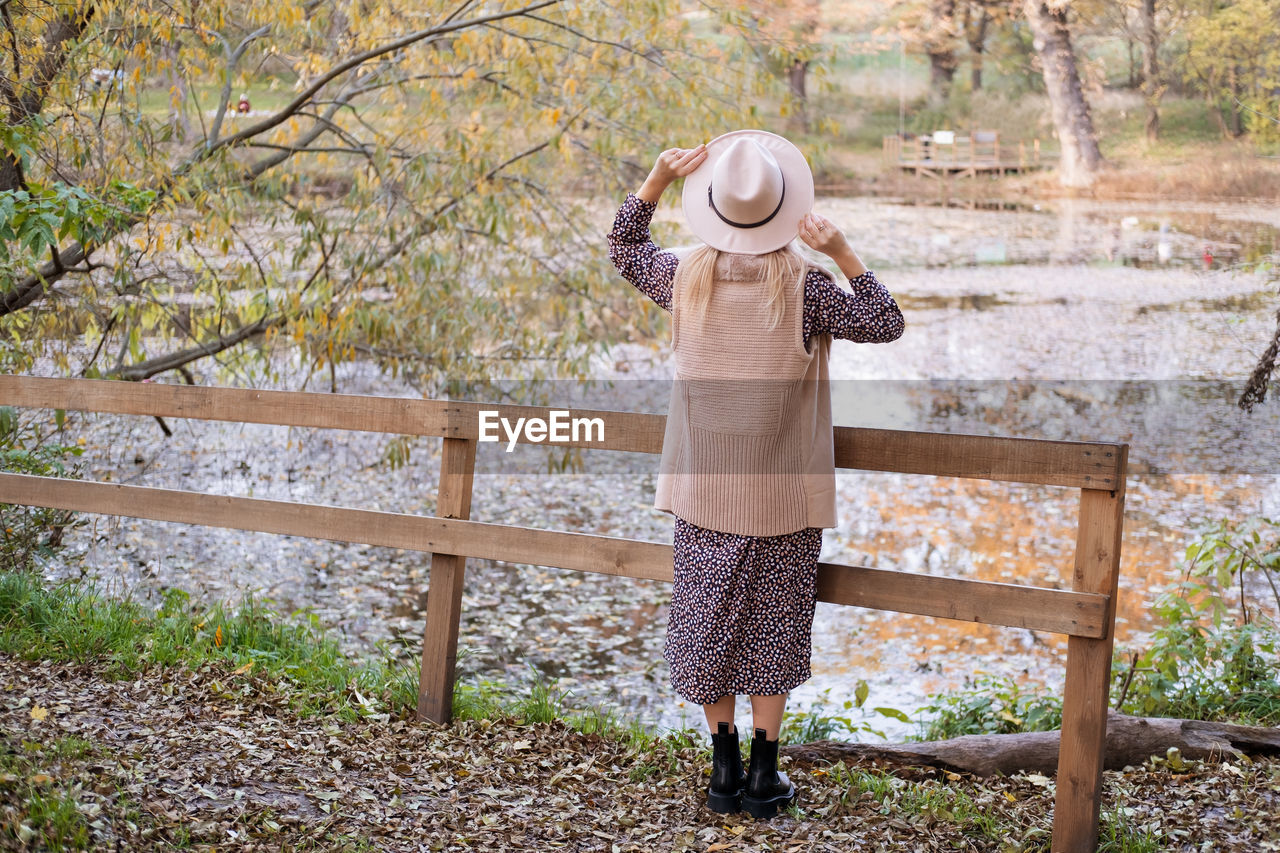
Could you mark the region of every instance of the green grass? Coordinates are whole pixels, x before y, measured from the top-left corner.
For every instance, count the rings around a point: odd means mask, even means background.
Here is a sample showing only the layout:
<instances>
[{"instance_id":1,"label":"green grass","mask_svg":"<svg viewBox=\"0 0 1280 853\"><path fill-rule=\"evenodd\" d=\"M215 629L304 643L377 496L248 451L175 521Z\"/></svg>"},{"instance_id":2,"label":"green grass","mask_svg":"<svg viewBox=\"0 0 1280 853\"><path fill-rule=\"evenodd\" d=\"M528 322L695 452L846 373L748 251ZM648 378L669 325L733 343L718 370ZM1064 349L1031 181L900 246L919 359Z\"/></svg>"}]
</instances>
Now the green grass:
<instances>
[{"instance_id":1,"label":"green grass","mask_svg":"<svg viewBox=\"0 0 1280 853\"><path fill-rule=\"evenodd\" d=\"M62 762L84 757L93 749L89 742L76 738L60 738L44 744L28 740L16 745L0 741L0 800L7 805L0 807L0 840L16 841L21 850L34 845L53 851L90 849L90 834L88 821L77 806L77 787L68 786L59 780L58 767Z\"/></svg>"},{"instance_id":2,"label":"green grass","mask_svg":"<svg viewBox=\"0 0 1280 853\"><path fill-rule=\"evenodd\" d=\"M1153 831L1132 825L1129 813L1133 810L1115 809L1101 814L1097 853L1157 853L1165 848L1163 835L1157 831Z\"/></svg>"},{"instance_id":3,"label":"green grass","mask_svg":"<svg viewBox=\"0 0 1280 853\"><path fill-rule=\"evenodd\" d=\"M336 641L326 635L314 614L296 614L288 620L252 596L233 609L217 604L207 608L194 607L185 593L171 590L159 611L151 611L136 602L111 598L88 586L69 581L47 588L36 574L25 572L0 573L0 651L25 658L96 664L105 678L124 678L150 665L196 667L219 663L229 665L241 676L256 678L266 688L284 688L295 708L303 713L333 712L348 719L376 712L404 713L416 703L416 673L388 658L356 664L343 656Z\"/></svg>"},{"instance_id":4,"label":"green grass","mask_svg":"<svg viewBox=\"0 0 1280 853\"><path fill-rule=\"evenodd\" d=\"M194 607L186 593L170 590L161 609L153 612L133 601L109 598L90 586L68 581L48 588L34 572L0 573L0 652L31 659L94 664L104 678L124 678L149 666L200 667L215 663L234 670L223 679L254 679L260 689L276 692L288 705L303 714L331 714L350 720L376 712L407 717L416 706L417 672L388 658L359 662L349 661L311 613L285 618L255 598L248 598L237 607ZM578 732L624 743L636 762L631 771L635 778L650 778L674 771L682 750L707 748L691 731L660 735L638 722L624 719L611 708L591 704L575 706L571 692L557 688L536 672L525 685L504 685L486 680L455 685L453 713L458 720L508 720L518 724L561 723ZM74 749L70 741L59 748Z\"/></svg>"},{"instance_id":5,"label":"green grass","mask_svg":"<svg viewBox=\"0 0 1280 853\"><path fill-rule=\"evenodd\" d=\"M996 841L1013 828L1003 826L997 816L984 812L965 791L935 781L913 782L875 769L851 768L841 761L825 769L827 780L837 788L839 806L848 806L864 798L872 800L883 814L924 815L936 820L943 820L961 826L966 835Z\"/></svg>"},{"instance_id":6,"label":"green grass","mask_svg":"<svg viewBox=\"0 0 1280 853\"><path fill-rule=\"evenodd\" d=\"M635 720L627 719L611 708L594 703L576 704L571 691L553 686L537 669L531 666L529 679L524 685L506 685L485 679L470 683L458 683L455 687L453 710L456 720L483 720L506 719L519 724L544 724L557 721L584 735L598 735L610 740L623 742L633 752L643 752L668 741L682 748L694 747L697 735L690 731L661 734Z\"/></svg>"}]
</instances>

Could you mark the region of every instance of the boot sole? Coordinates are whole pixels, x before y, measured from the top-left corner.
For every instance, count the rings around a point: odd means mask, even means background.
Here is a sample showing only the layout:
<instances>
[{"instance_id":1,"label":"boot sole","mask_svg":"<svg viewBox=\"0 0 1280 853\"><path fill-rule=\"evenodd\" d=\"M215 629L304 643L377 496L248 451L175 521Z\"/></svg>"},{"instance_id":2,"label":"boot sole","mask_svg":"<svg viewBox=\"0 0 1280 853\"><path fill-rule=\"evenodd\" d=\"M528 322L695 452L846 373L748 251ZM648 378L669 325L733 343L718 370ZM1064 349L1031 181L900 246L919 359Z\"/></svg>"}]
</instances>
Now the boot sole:
<instances>
[{"instance_id":1,"label":"boot sole","mask_svg":"<svg viewBox=\"0 0 1280 853\"><path fill-rule=\"evenodd\" d=\"M756 819L769 819L775 817L779 811L791 805L796 799L796 793L793 789L789 794L765 800L744 796L742 802L743 809Z\"/></svg>"},{"instance_id":2,"label":"boot sole","mask_svg":"<svg viewBox=\"0 0 1280 853\"><path fill-rule=\"evenodd\" d=\"M741 811L742 795L736 795L708 792L707 799L707 805L712 811L722 814L729 814Z\"/></svg>"}]
</instances>

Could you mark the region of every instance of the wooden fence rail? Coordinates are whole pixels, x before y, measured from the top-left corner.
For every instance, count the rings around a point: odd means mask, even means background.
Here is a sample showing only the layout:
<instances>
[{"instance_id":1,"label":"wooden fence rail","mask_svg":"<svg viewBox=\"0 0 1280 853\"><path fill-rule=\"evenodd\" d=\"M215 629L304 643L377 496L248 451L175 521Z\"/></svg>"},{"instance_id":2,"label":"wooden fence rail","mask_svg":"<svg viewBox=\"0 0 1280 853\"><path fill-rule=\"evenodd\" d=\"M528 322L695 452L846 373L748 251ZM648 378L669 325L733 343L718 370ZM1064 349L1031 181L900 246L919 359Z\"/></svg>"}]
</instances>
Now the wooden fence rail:
<instances>
[{"instance_id":1,"label":"wooden fence rail","mask_svg":"<svg viewBox=\"0 0 1280 853\"><path fill-rule=\"evenodd\" d=\"M661 543L469 521L480 410L498 411L500 417L548 417L552 408L464 402L0 375L0 405L203 419L439 437L444 440L435 517L16 474L0 472L0 502L343 541L432 553L418 701L418 717L439 722L450 721L465 562L470 557L669 582L672 577L672 547ZM1052 850L1064 853L1096 849L1127 457L1126 444L1058 441L839 427L834 431L838 467L1064 486L1080 489L1081 501L1071 589L1040 588L824 563L818 568L819 601L1067 634L1068 652ZM572 417L601 418L605 433L565 444L594 449L660 453L665 422L663 415L575 409Z\"/></svg>"}]
</instances>

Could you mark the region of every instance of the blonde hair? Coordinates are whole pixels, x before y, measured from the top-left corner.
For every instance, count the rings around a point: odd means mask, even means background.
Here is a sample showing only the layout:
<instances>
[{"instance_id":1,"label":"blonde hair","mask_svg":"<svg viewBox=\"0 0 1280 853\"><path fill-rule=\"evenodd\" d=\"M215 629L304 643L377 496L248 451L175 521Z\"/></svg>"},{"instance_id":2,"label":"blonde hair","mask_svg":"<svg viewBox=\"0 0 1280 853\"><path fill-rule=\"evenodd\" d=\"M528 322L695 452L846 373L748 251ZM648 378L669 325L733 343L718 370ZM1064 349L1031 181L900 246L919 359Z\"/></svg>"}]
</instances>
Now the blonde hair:
<instances>
[{"instance_id":1,"label":"blonde hair","mask_svg":"<svg viewBox=\"0 0 1280 853\"><path fill-rule=\"evenodd\" d=\"M764 266L763 279L768 283L768 302L769 318L768 329L775 329L782 320L786 306L785 293L789 282L796 287L802 288L807 266L805 258L789 244L780 249L760 256ZM713 292L715 268L721 252L713 247L704 245L691 253L681 264L687 267L686 278L687 294L683 301L692 318L700 324L704 321Z\"/></svg>"}]
</instances>

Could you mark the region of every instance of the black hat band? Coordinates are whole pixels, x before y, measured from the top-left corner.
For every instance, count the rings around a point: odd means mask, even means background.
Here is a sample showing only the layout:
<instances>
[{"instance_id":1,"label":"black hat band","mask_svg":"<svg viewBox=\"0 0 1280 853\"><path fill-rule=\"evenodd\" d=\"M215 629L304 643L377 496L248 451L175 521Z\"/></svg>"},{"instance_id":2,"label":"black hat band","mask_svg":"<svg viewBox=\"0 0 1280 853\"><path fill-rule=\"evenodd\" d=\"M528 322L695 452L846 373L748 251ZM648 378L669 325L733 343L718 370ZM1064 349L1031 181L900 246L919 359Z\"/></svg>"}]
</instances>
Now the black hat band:
<instances>
[{"instance_id":1,"label":"black hat band","mask_svg":"<svg viewBox=\"0 0 1280 853\"><path fill-rule=\"evenodd\" d=\"M759 221L747 224L737 222L727 217L718 210L712 197L712 186L708 184L708 203L710 207L723 222L735 228L748 229L760 227L771 221L781 209L785 196L785 175L781 175L782 189L777 205L769 215Z\"/></svg>"}]
</instances>

